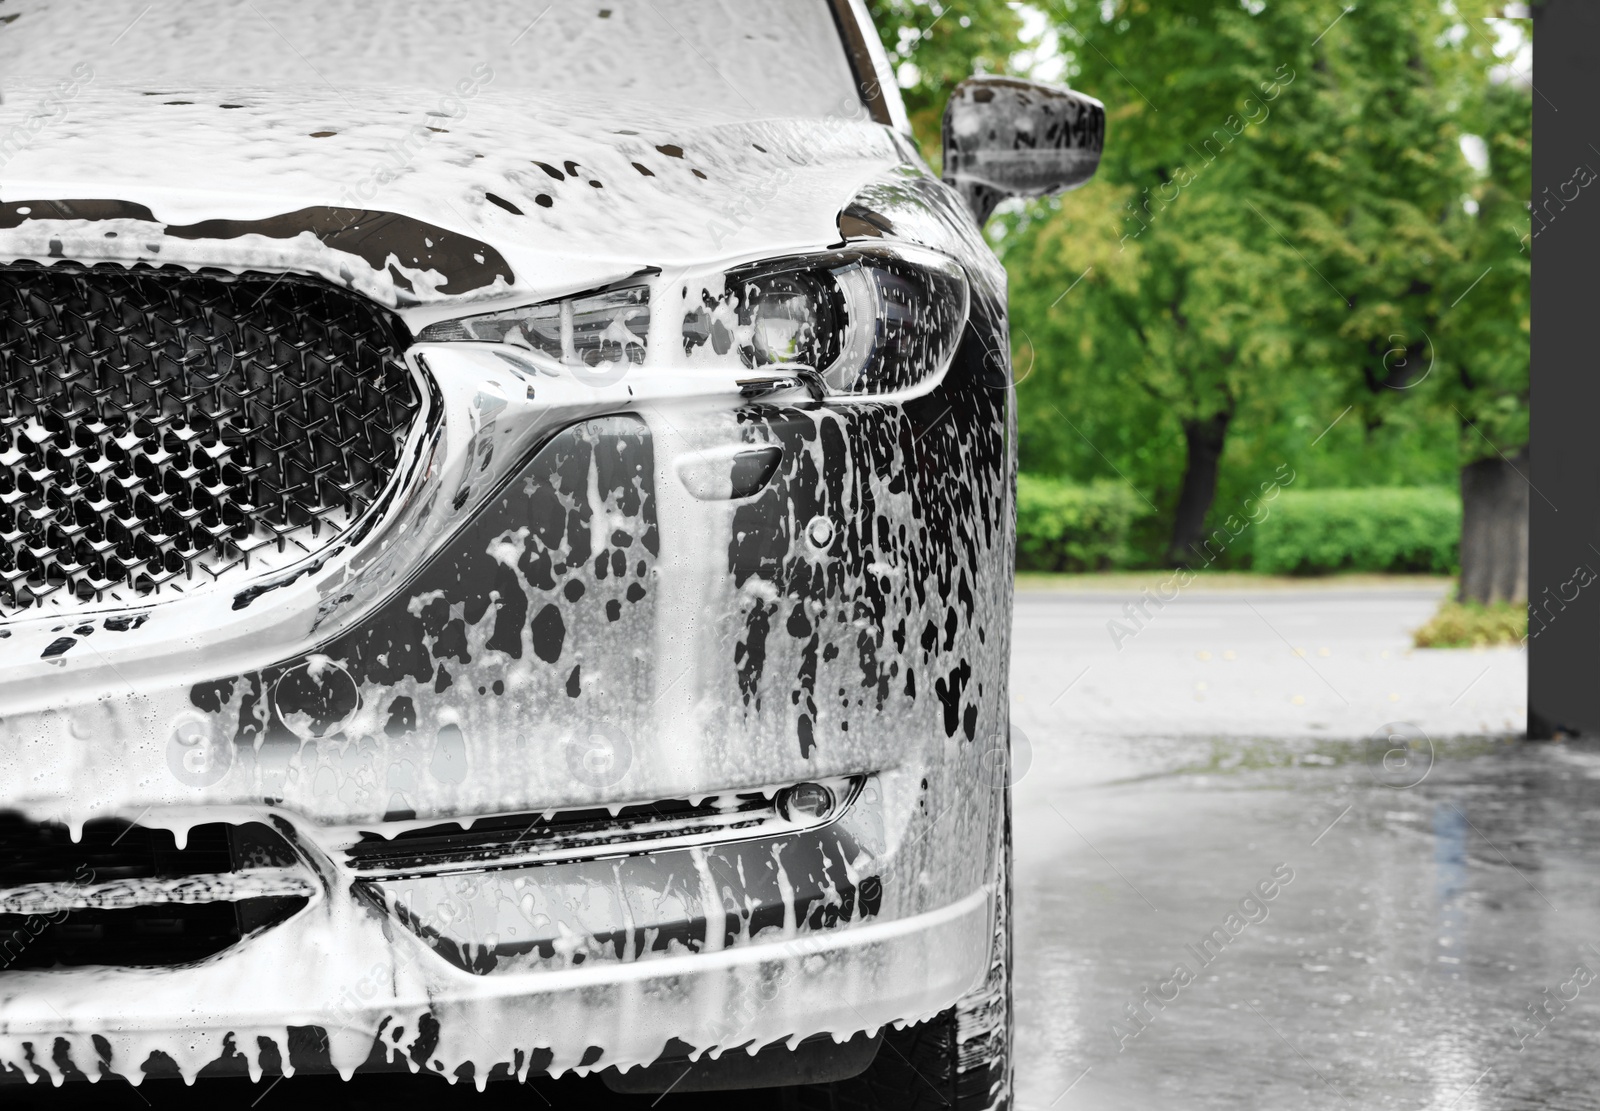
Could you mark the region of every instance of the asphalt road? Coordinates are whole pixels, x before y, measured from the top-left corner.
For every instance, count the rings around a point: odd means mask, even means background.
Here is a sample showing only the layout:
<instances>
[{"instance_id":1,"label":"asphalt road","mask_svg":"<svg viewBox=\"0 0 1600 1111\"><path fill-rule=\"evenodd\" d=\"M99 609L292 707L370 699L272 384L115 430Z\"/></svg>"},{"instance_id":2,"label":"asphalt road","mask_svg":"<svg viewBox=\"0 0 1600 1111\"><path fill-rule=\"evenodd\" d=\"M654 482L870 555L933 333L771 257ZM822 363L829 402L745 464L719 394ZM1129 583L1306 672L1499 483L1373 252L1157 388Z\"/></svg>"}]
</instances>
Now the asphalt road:
<instances>
[{"instance_id":1,"label":"asphalt road","mask_svg":"<svg viewBox=\"0 0 1600 1111\"><path fill-rule=\"evenodd\" d=\"M1172 771L1206 759L1212 741L1222 762L1281 760L1331 742L1367 737L1390 723L1409 723L1437 738L1516 733L1524 726L1526 693L1525 656L1520 649L1465 651L1413 650L1409 634L1432 614L1445 588L1242 592L1189 590L1137 623L1126 615L1136 596L1103 592L1019 591L1013 639L1012 693L1014 744L1035 760L1022 775L1043 774L1054 787L1116 781L1132 775Z\"/></svg>"}]
</instances>

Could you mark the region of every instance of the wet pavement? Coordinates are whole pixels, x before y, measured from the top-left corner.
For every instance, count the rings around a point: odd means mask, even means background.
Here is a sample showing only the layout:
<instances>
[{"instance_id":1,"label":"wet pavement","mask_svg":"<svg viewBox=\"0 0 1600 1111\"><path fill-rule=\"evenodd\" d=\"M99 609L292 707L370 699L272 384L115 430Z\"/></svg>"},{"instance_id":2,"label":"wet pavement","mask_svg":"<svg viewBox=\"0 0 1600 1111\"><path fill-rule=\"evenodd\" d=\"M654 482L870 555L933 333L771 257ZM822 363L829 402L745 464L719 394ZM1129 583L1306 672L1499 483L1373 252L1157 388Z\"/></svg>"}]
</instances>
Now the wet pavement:
<instances>
[{"instance_id":1,"label":"wet pavement","mask_svg":"<svg viewBox=\"0 0 1600 1111\"><path fill-rule=\"evenodd\" d=\"M1526 710L1521 651L1410 651L1407 633L1431 613L1441 591L1427 590L1193 595L1157 614L1119 648L1105 629L1129 600L1098 594L1019 594L1013 710L1031 760L1016 787L1018 1103L1024 1109L1327 1107L1449 1109L1600 1108L1600 748L1510 741Z\"/></svg>"},{"instance_id":2,"label":"wet pavement","mask_svg":"<svg viewBox=\"0 0 1600 1111\"><path fill-rule=\"evenodd\" d=\"M1395 788L1378 752L1352 743L1336 765L1172 775L1115 786L1059 791L1025 783L1017 806L1019 1105L1027 1109L1317 1107L1476 1109L1600 1107L1600 748L1485 742L1440 750L1421 783Z\"/></svg>"}]
</instances>

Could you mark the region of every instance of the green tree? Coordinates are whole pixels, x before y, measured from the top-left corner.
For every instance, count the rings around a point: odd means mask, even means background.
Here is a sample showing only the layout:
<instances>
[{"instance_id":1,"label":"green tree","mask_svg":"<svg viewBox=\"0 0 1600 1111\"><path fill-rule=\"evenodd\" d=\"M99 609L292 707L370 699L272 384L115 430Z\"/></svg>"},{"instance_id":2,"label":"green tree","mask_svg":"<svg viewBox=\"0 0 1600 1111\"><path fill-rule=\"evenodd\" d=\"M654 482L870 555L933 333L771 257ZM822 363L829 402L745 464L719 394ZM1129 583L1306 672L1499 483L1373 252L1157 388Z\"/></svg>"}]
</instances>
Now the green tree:
<instances>
[{"instance_id":1,"label":"green tree","mask_svg":"<svg viewBox=\"0 0 1600 1111\"><path fill-rule=\"evenodd\" d=\"M941 124L948 93L961 81L975 73L1007 73L1011 56L1018 48L1021 20L1012 5L1001 0L868 0L867 7L900 81L901 91L922 153L937 170L939 163Z\"/></svg>"},{"instance_id":2,"label":"green tree","mask_svg":"<svg viewBox=\"0 0 1600 1111\"><path fill-rule=\"evenodd\" d=\"M1269 187L1278 167L1273 118L1299 78L1294 54L1278 44L1298 33L1300 12L1272 4L1270 16L1197 0L1159 6L1061 3L1050 8L1071 56L1071 82L1108 102L1107 150L1097 184L1061 202L1057 212L1028 228L1026 220L1004 257L1024 283L1014 283L1015 327L1024 331L1042 357L1053 360L1058 338L1075 342L1058 373L1046 372L1023 386L1022 405L1035 410L1023 438L1061 417L1074 435L1104 453L1097 437L1064 416L1068 407L1126 408L1116 395L1131 391L1144 395L1157 417L1144 425L1170 445L1174 429L1181 444L1178 483L1161 473L1152 491L1171 508L1167 558L1175 562L1216 559L1225 537L1208 545L1205 527L1230 431L1240 417L1283 391L1295 367L1291 313L1277 291L1283 279L1279 249L1250 198ZM1110 231L1069 244L1048 226L1086 210ZM1174 455L1170 448L1156 452L1167 469ZM1018 298L1017 284L1036 286Z\"/></svg>"},{"instance_id":3,"label":"green tree","mask_svg":"<svg viewBox=\"0 0 1600 1111\"><path fill-rule=\"evenodd\" d=\"M1314 73L1304 101L1306 123L1340 137L1325 180L1308 182L1305 196L1273 208L1314 269L1341 295L1305 302L1306 358L1334 367L1354 367L1348 399L1368 428L1411 417L1408 408L1433 407L1455 425L1463 500L1462 595L1480 601L1526 598L1527 484L1524 477L1528 424L1528 197L1531 168L1531 102L1528 90L1490 78L1497 56L1484 20L1494 6L1462 3L1453 14L1426 4L1384 6L1356 11L1320 44L1327 64ZM1488 155L1487 173L1475 171L1461 151L1464 134L1479 135Z\"/></svg>"},{"instance_id":4,"label":"green tree","mask_svg":"<svg viewBox=\"0 0 1600 1111\"><path fill-rule=\"evenodd\" d=\"M1491 410L1506 416L1496 427L1514 438L1519 405L1515 313L1496 303L1474 325L1495 333L1468 353L1438 350L1453 325L1451 302L1483 268L1484 251L1506 249L1485 227L1515 218L1479 180L1460 150L1461 119L1490 118L1489 41L1477 32L1488 4L1366 6L1347 10L1308 0L1231 5L1201 0L1057 0L1047 6L1068 51L1068 78L1108 102L1108 148L1098 181L1078 193L1013 218L1002 245L1013 276L1014 335L1021 364L1035 353L1038 369L1021 385L1023 466L1085 455L1080 439L1109 466L1128 471L1171 515L1168 559L1190 562L1215 556L1206 528L1223 458L1238 437L1305 452L1337 415L1359 408L1347 431L1372 442L1419 441L1439 430L1446 379L1465 389L1459 369L1483 360L1466 414ZM1141 455L1125 433L1109 447L1085 425L1138 412L1147 442ZM1508 265L1499 281L1526 282ZM1502 122L1516 107L1496 101Z\"/></svg>"},{"instance_id":5,"label":"green tree","mask_svg":"<svg viewBox=\"0 0 1600 1111\"><path fill-rule=\"evenodd\" d=\"M1438 391L1459 423L1463 509L1461 602L1527 601L1528 594L1528 504L1532 493L1528 479L1531 250L1534 238L1530 223L1532 106L1530 89L1508 82L1490 85L1477 106L1473 128L1484 139L1488 170L1471 195L1475 209L1461 277L1471 283L1452 309L1442 341L1454 351L1454 374L1442 378ZM1568 186L1575 191L1595 182L1596 171L1588 164L1574 168Z\"/></svg>"}]
</instances>

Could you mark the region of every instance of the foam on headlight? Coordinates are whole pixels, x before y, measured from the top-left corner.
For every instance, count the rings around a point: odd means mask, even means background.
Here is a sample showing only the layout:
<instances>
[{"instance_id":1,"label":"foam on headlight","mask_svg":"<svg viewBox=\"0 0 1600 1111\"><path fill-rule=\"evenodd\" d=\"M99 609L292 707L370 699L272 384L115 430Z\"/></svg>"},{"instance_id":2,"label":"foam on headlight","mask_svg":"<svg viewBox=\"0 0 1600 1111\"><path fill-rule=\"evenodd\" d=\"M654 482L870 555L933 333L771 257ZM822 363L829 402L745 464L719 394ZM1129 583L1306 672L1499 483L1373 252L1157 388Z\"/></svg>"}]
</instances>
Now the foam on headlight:
<instances>
[{"instance_id":1,"label":"foam on headlight","mask_svg":"<svg viewBox=\"0 0 1600 1111\"><path fill-rule=\"evenodd\" d=\"M953 352L966 317L968 289L959 267L942 259L912 260L886 252L843 252L781 260L733 270L689 290L682 332L685 356L691 366L724 365L731 371L805 369L817 372L831 394L885 393L910 388L943 370Z\"/></svg>"},{"instance_id":2,"label":"foam on headlight","mask_svg":"<svg viewBox=\"0 0 1600 1111\"><path fill-rule=\"evenodd\" d=\"M517 346L569 367L614 367L635 364L723 373L743 388L761 385L747 376L753 371L804 380L817 397L884 394L914 388L941 374L952 356L966 320L969 292L964 272L952 261L925 251L886 247L826 252L740 266L656 290L659 311L672 313L671 296L682 296L681 351L659 351L647 361L652 291L641 284L432 324L418 335L419 342L488 342Z\"/></svg>"},{"instance_id":3,"label":"foam on headlight","mask_svg":"<svg viewBox=\"0 0 1600 1111\"><path fill-rule=\"evenodd\" d=\"M649 288L634 286L433 324L419 333L418 342L481 342L502 343L539 352L565 365L593 367L624 362L641 363L645 360L650 317Z\"/></svg>"}]
</instances>

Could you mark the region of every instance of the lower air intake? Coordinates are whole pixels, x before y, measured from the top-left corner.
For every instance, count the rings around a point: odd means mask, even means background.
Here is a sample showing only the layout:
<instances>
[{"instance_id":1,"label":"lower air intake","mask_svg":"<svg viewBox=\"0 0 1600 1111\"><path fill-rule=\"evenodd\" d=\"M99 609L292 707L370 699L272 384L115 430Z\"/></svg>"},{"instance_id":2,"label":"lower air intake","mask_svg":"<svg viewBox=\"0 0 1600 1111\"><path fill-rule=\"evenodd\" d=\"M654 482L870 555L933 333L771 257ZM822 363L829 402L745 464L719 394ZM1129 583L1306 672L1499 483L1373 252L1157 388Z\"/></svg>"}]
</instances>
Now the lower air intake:
<instances>
[{"instance_id":1,"label":"lower air intake","mask_svg":"<svg viewBox=\"0 0 1600 1111\"><path fill-rule=\"evenodd\" d=\"M93 965L126 966L174 966L198 961L229 948L251 932L279 923L305 906L315 889L286 840L266 825L212 823L191 829L181 850L171 832L114 821L88 822L76 843L64 825L0 813L0 971Z\"/></svg>"}]
</instances>

